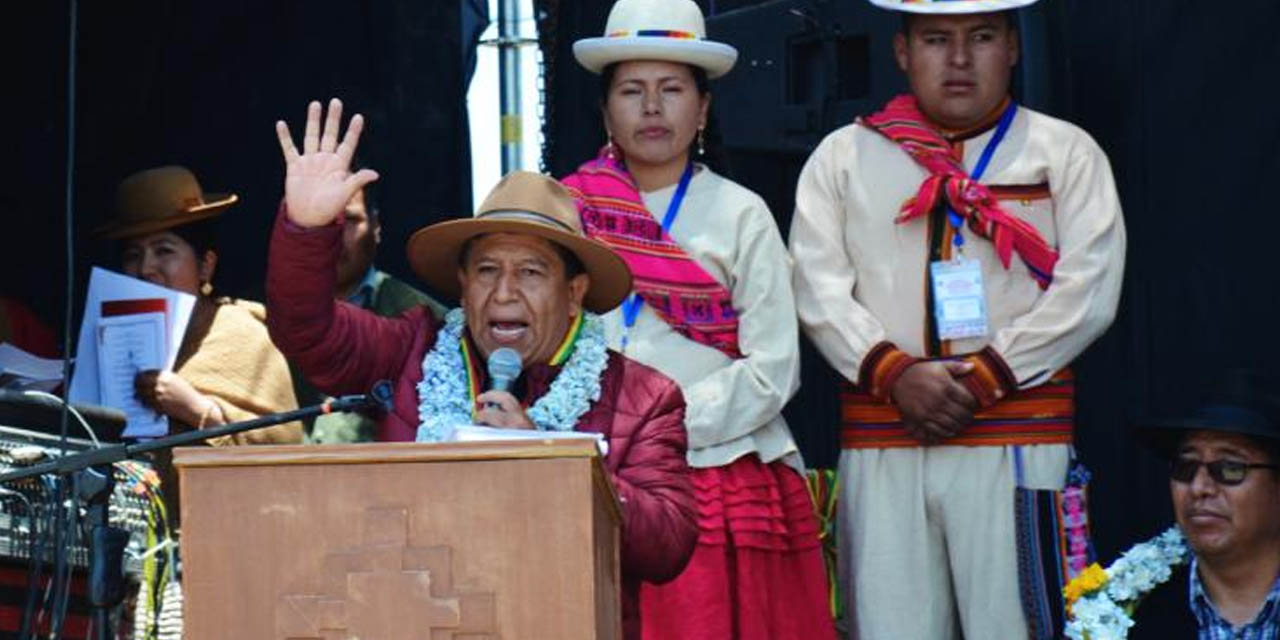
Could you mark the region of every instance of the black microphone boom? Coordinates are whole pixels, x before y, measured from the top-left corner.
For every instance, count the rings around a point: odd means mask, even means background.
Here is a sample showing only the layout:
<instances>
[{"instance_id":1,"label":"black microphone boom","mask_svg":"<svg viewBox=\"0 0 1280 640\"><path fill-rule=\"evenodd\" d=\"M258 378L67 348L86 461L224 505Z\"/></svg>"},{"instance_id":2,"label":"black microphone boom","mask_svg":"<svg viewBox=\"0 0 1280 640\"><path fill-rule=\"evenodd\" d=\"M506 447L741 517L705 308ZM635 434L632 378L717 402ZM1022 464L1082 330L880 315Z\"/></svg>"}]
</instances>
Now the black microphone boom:
<instances>
[{"instance_id":1,"label":"black microphone boom","mask_svg":"<svg viewBox=\"0 0 1280 640\"><path fill-rule=\"evenodd\" d=\"M211 428L188 431L160 438L129 444L118 444L91 449L28 467L18 468L0 475L0 485L16 480L48 474L65 475L91 466L114 463L131 458L143 453L196 443L209 439L234 434L302 419L321 414L383 408L386 404L382 397L390 398L389 383L382 390L376 385L370 394L342 396L319 404L290 411L266 415L250 420L226 424Z\"/></svg>"}]
</instances>

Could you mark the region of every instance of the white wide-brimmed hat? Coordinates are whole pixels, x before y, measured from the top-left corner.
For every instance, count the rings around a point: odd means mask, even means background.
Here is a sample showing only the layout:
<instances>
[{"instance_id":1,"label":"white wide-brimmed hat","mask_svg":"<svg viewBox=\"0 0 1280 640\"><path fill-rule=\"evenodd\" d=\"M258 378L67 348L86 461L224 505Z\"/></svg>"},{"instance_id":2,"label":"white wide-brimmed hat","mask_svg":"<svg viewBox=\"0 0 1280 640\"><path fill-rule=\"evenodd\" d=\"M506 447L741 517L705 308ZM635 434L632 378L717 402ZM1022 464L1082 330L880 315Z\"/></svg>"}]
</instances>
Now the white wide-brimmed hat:
<instances>
[{"instance_id":1,"label":"white wide-brimmed hat","mask_svg":"<svg viewBox=\"0 0 1280 640\"><path fill-rule=\"evenodd\" d=\"M704 18L697 4L691 0L618 0L611 9L603 37L589 38L576 41L573 48L576 59L584 68L599 74L608 64L632 60L658 60L685 63L705 69L709 78L721 77L733 67L738 55L736 48L726 44L707 40Z\"/></svg>"},{"instance_id":2,"label":"white wide-brimmed hat","mask_svg":"<svg viewBox=\"0 0 1280 640\"><path fill-rule=\"evenodd\" d=\"M869 0L873 5L886 9L897 11L924 14L965 14L986 13L1017 9L1033 4L1039 0Z\"/></svg>"}]
</instances>

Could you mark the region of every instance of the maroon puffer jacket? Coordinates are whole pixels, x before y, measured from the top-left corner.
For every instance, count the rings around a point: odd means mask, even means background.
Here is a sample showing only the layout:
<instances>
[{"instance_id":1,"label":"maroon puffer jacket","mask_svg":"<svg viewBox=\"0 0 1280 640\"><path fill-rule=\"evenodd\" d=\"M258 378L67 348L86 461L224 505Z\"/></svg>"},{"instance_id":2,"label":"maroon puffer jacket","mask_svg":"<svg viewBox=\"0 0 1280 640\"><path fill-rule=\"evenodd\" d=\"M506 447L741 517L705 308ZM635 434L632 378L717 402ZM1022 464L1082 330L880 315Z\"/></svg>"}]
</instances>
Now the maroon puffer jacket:
<instances>
[{"instance_id":1,"label":"maroon puffer jacket","mask_svg":"<svg viewBox=\"0 0 1280 640\"><path fill-rule=\"evenodd\" d=\"M367 392L377 381L390 380L394 386L394 408L379 424L379 441L413 441L419 420L416 384L422 380L421 361L435 341L439 325L423 306L394 318L382 317L332 298L341 231L341 224L306 230L288 221L282 210L277 219L270 245L266 287L270 336L281 351L302 370L318 389L336 395ZM624 638L639 638L638 597L640 580L659 583L671 580L683 569L694 549L697 536L693 491L686 460L685 403L676 383L655 370L610 351L600 398L578 422L576 430L603 433L610 443L606 462L623 508L622 540L623 612ZM543 394L559 370L544 364L528 366L519 382L526 402Z\"/></svg>"}]
</instances>

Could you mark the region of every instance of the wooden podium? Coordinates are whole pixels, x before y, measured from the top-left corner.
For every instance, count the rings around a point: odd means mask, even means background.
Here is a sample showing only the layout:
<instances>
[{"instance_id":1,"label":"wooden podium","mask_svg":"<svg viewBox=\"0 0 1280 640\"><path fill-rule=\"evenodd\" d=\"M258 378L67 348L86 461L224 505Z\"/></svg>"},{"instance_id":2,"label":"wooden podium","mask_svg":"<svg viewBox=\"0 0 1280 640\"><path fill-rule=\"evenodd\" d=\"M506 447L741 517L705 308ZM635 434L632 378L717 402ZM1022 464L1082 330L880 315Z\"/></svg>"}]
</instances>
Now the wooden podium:
<instances>
[{"instance_id":1,"label":"wooden podium","mask_svg":"<svg viewBox=\"0 0 1280 640\"><path fill-rule=\"evenodd\" d=\"M318 446L298 445L176 449L174 461L180 472L185 636L188 640L221 639L425 640L620 639L619 507L593 440L539 440L440 444L389 443Z\"/></svg>"}]
</instances>

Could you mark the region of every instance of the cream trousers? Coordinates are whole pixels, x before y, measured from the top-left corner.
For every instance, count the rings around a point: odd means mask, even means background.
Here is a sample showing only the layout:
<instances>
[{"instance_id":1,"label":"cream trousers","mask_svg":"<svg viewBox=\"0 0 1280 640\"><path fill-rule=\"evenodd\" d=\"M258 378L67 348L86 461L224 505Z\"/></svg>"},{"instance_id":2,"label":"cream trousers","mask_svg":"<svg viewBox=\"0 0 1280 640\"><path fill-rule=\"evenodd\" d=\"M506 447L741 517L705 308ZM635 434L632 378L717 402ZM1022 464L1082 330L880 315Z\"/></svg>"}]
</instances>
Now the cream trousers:
<instances>
[{"instance_id":1,"label":"cream trousers","mask_svg":"<svg viewBox=\"0 0 1280 640\"><path fill-rule=\"evenodd\" d=\"M1014 509L1015 468L1013 446L972 447L937 446L912 448L845 450L840 457L839 570L849 616L849 640L999 640L1028 637L1019 596ZM1062 489L1071 456L1069 445L1021 445L1024 488Z\"/></svg>"}]
</instances>

